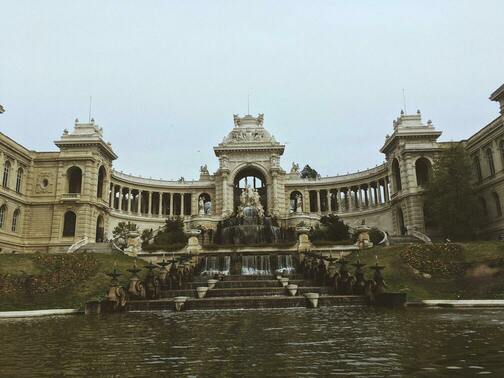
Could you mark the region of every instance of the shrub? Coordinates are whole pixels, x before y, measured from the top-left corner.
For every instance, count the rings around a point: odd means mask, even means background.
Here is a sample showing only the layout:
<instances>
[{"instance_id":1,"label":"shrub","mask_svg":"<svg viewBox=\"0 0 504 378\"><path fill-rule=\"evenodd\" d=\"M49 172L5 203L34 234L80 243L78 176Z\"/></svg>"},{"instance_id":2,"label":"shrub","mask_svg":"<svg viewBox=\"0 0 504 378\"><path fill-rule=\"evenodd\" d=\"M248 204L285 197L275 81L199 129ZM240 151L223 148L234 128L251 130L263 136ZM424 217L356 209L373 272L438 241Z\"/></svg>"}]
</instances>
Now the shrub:
<instances>
[{"instance_id":1,"label":"shrub","mask_svg":"<svg viewBox=\"0 0 504 378\"><path fill-rule=\"evenodd\" d=\"M320 219L320 226L318 225L310 231L310 238L312 241L321 240L334 241L349 240L349 227L336 215L331 214L324 216Z\"/></svg>"},{"instance_id":2,"label":"shrub","mask_svg":"<svg viewBox=\"0 0 504 378\"><path fill-rule=\"evenodd\" d=\"M423 273L427 273L441 277L448 277L457 276L463 274L465 270L463 262L463 257L462 246L458 244L440 244L434 245L418 244L414 244L407 247L401 253L401 257L413 268Z\"/></svg>"}]
</instances>

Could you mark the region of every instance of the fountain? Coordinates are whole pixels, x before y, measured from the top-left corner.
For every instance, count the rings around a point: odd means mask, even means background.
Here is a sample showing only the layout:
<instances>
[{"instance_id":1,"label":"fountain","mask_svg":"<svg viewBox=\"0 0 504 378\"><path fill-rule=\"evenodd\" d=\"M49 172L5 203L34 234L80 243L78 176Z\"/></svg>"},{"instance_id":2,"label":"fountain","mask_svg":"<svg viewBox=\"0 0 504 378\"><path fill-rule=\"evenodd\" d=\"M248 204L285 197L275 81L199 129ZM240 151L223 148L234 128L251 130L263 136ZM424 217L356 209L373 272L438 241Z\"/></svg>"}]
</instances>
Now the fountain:
<instances>
[{"instance_id":1,"label":"fountain","mask_svg":"<svg viewBox=\"0 0 504 378\"><path fill-rule=\"evenodd\" d=\"M248 255L246 256L242 256L241 275L268 275L272 274L271 266L270 261L270 255L260 255L256 256L252 255Z\"/></svg>"},{"instance_id":2,"label":"fountain","mask_svg":"<svg viewBox=\"0 0 504 378\"><path fill-rule=\"evenodd\" d=\"M145 289L146 299L157 299L159 296L159 281L155 275L153 270L157 268L152 262L151 262L143 267L148 270L147 277L146 275L144 286L145 284Z\"/></svg>"},{"instance_id":3,"label":"fountain","mask_svg":"<svg viewBox=\"0 0 504 378\"><path fill-rule=\"evenodd\" d=\"M357 260L357 263L351 264L356 268L355 271L354 275L355 277L355 281L353 287L353 293L356 295L363 295L365 294L365 290L366 282L364 277L364 273L362 269L365 265L359 261L361 260Z\"/></svg>"},{"instance_id":4,"label":"fountain","mask_svg":"<svg viewBox=\"0 0 504 378\"><path fill-rule=\"evenodd\" d=\"M118 264L114 263L114 268L112 272L105 274L111 278L111 286L108 291L107 296L107 300L101 301L100 305L101 309L100 312L112 312L124 309L126 302L126 293L121 285L120 286L117 278L122 275L117 270L117 265Z\"/></svg>"},{"instance_id":5,"label":"fountain","mask_svg":"<svg viewBox=\"0 0 504 378\"><path fill-rule=\"evenodd\" d=\"M337 290L341 294L348 295L352 294L353 278L350 274L347 267L348 262L342 256L338 262L340 265L338 284Z\"/></svg>"},{"instance_id":6,"label":"fountain","mask_svg":"<svg viewBox=\"0 0 504 378\"><path fill-rule=\"evenodd\" d=\"M256 189L247 186L242 192L240 199L240 203L236 215L223 221L222 240L224 244L248 244L277 243L280 239L280 228L273 225L273 220L269 217L265 216L263 207L260 201L260 197Z\"/></svg>"},{"instance_id":7,"label":"fountain","mask_svg":"<svg viewBox=\"0 0 504 378\"><path fill-rule=\"evenodd\" d=\"M231 256L207 256L203 258L201 270L201 275L215 276L216 275L230 275L231 260Z\"/></svg>"},{"instance_id":8,"label":"fountain","mask_svg":"<svg viewBox=\"0 0 504 378\"><path fill-rule=\"evenodd\" d=\"M159 280L161 284L161 285L165 286L166 282L166 276L167 278L168 271L166 268L166 266L170 265L170 262L166 261L164 257L160 263L157 263L157 265L161 267L159 274Z\"/></svg>"},{"instance_id":9,"label":"fountain","mask_svg":"<svg viewBox=\"0 0 504 378\"><path fill-rule=\"evenodd\" d=\"M135 259L133 267L126 270L132 274L132 276L129 283L128 289L128 293L131 299L144 298L145 296L145 289L139 278L138 274L141 270L141 269L137 267L136 259Z\"/></svg>"}]
</instances>

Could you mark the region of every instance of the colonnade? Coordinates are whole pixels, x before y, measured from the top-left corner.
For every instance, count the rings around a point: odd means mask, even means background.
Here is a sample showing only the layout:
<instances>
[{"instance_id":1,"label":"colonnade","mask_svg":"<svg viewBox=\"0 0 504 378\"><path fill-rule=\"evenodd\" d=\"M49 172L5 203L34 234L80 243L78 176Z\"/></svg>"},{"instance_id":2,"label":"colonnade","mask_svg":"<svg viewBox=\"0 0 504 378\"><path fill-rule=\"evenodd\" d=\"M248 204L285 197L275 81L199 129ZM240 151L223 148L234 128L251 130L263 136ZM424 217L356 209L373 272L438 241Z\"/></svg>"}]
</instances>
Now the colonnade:
<instances>
[{"instance_id":1,"label":"colonnade","mask_svg":"<svg viewBox=\"0 0 504 378\"><path fill-rule=\"evenodd\" d=\"M307 213L341 213L374 208L387 204L390 200L390 183L388 177L368 183L337 188L317 189L318 190L309 189L292 191L290 195L290 212L296 212L296 208L293 204L297 195L301 195L303 203L302 212Z\"/></svg>"},{"instance_id":2,"label":"colonnade","mask_svg":"<svg viewBox=\"0 0 504 378\"><path fill-rule=\"evenodd\" d=\"M114 209L134 215L152 217L181 216L192 215L196 214L194 207L192 203L193 197L192 193L175 191L166 192L162 191L153 191L134 189L116 184L111 184L110 188L109 205Z\"/></svg>"}]
</instances>

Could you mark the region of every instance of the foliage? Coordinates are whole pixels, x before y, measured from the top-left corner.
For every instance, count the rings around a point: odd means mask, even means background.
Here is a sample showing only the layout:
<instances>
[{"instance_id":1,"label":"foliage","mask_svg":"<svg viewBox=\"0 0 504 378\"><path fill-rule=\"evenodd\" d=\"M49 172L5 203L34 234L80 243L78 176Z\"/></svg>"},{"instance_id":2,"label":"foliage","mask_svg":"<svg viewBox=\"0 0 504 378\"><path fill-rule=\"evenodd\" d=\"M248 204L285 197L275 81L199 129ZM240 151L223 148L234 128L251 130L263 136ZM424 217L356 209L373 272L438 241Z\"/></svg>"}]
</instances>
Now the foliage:
<instances>
[{"instance_id":1,"label":"foliage","mask_svg":"<svg viewBox=\"0 0 504 378\"><path fill-rule=\"evenodd\" d=\"M307 164L303 169L300 174L301 178L304 178L315 179L319 177L321 177L320 176L316 170L312 168Z\"/></svg>"},{"instance_id":2,"label":"foliage","mask_svg":"<svg viewBox=\"0 0 504 378\"><path fill-rule=\"evenodd\" d=\"M170 218L166 220L163 230L159 232L154 238L154 241L152 247L147 247L146 243L143 244L143 248L152 248L168 250L174 250L175 246L177 246L181 244L185 245L187 241L187 238L184 232L184 224L182 218L178 217Z\"/></svg>"},{"instance_id":3,"label":"foliage","mask_svg":"<svg viewBox=\"0 0 504 378\"><path fill-rule=\"evenodd\" d=\"M465 268L463 262L463 254L461 245L452 243L448 244L427 245L425 244L413 244L407 247L400 255L407 263L411 267L423 273L431 274L440 277L446 277L446 278L463 275Z\"/></svg>"},{"instance_id":4,"label":"foliage","mask_svg":"<svg viewBox=\"0 0 504 378\"><path fill-rule=\"evenodd\" d=\"M472 239L481 223L481 209L478 205L473 186L472 166L469 155L461 144L452 144L447 150L442 153L434 166L433 173L425 192L425 206L426 222L437 225L444 236L456 240Z\"/></svg>"},{"instance_id":5,"label":"foliage","mask_svg":"<svg viewBox=\"0 0 504 378\"><path fill-rule=\"evenodd\" d=\"M384 237L384 233L378 229L377 228L373 228L369 231L370 241L374 244L372 245L377 245L382 241Z\"/></svg>"},{"instance_id":6,"label":"foliage","mask_svg":"<svg viewBox=\"0 0 504 378\"><path fill-rule=\"evenodd\" d=\"M125 248L127 244L128 236L128 235L131 231L135 231L137 232L139 231L138 226L134 223L127 221L129 222L119 222L117 226L115 227L113 231L113 235L114 239L119 246Z\"/></svg>"},{"instance_id":7,"label":"foliage","mask_svg":"<svg viewBox=\"0 0 504 378\"><path fill-rule=\"evenodd\" d=\"M31 296L37 294L57 292L66 288L70 287L91 276L97 270L97 260L92 256L84 253L75 255L65 255L61 254L55 255L37 253L33 255L34 264L39 267L40 272L37 274L31 274L24 272L20 275L6 273L0 275L0 295L24 295Z\"/></svg>"},{"instance_id":8,"label":"foliage","mask_svg":"<svg viewBox=\"0 0 504 378\"><path fill-rule=\"evenodd\" d=\"M60 254L36 253L34 254L20 254L10 255L0 254L0 311L29 310L55 308L82 308L84 302L92 298L105 296L110 285L110 278L106 274L116 267L123 275L118 278L122 285L127 285L130 275L125 271L133 265L134 258L118 253L88 253Z\"/></svg>"},{"instance_id":9,"label":"foliage","mask_svg":"<svg viewBox=\"0 0 504 378\"><path fill-rule=\"evenodd\" d=\"M154 233L152 228L148 229L143 229L141 237L142 243L146 243L153 238L153 235Z\"/></svg>"},{"instance_id":10,"label":"foliage","mask_svg":"<svg viewBox=\"0 0 504 378\"><path fill-rule=\"evenodd\" d=\"M349 227L337 216L333 214L329 214L321 217L320 222L320 227L318 224L310 233L310 240L315 241L319 240L336 241L349 240Z\"/></svg>"}]
</instances>

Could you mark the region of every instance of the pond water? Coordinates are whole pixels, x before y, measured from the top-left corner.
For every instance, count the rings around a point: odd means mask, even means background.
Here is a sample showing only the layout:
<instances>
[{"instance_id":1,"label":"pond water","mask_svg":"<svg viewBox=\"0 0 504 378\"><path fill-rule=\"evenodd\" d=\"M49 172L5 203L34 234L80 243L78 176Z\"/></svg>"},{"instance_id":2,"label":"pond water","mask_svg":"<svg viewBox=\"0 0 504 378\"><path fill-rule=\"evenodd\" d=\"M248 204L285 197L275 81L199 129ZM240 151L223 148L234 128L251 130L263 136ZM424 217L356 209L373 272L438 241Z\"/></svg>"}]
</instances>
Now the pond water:
<instances>
[{"instance_id":1,"label":"pond water","mask_svg":"<svg viewBox=\"0 0 504 378\"><path fill-rule=\"evenodd\" d=\"M494 376L504 376L504 311L489 309L452 310L442 309L413 309L394 311L347 307L339 308L265 310L170 312L141 312L97 317L73 316L43 318L0 320L0 376L155 376L218 376L273 377L347 375L378 376L467 376L490 374Z\"/></svg>"}]
</instances>

